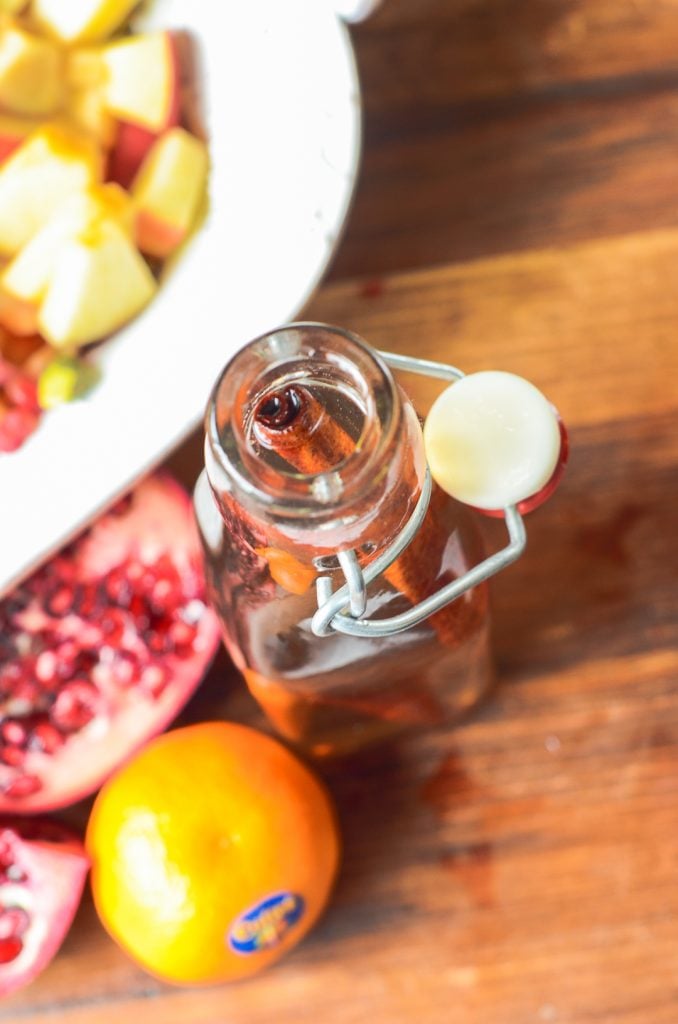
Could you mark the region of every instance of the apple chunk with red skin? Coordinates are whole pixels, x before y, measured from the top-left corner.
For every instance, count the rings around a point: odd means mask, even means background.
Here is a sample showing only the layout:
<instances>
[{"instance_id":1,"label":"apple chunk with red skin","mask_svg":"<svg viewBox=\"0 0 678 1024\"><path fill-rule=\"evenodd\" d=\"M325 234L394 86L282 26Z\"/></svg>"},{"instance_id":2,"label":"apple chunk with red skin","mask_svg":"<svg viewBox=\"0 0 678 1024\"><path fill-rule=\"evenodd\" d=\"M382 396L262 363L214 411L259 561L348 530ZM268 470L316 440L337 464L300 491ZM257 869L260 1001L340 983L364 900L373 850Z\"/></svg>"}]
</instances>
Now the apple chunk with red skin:
<instances>
[{"instance_id":1,"label":"apple chunk with red skin","mask_svg":"<svg viewBox=\"0 0 678 1024\"><path fill-rule=\"evenodd\" d=\"M141 89L134 85L125 90L113 86L110 74L110 59L108 87L103 87L104 101L118 120L117 135L110 154L107 177L126 188L130 186L147 154L165 130L178 125L180 120L180 69L176 41L170 32L140 38L139 49L131 54L127 71L123 72L125 52L121 61L119 74L131 75L132 84L140 74L148 78L151 74L157 84L149 91L150 99L144 97ZM146 51L148 63L137 58ZM153 96L167 97L162 101L152 100ZM113 104L110 98L113 93Z\"/></svg>"},{"instance_id":2,"label":"apple chunk with red skin","mask_svg":"<svg viewBox=\"0 0 678 1024\"><path fill-rule=\"evenodd\" d=\"M165 130L176 116L179 88L179 76L176 46L170 32L159 32L131 36L110 44L102 48L101 54L107 74L103 85L104 100L109 110L120 120L135 124L155 133Z\"/></svg>"},{"instance_id":3,"label":"apple chunk with red skin","mask_svg":"<svg viewBox=\"0 0 678 1024\"><path fill-rule=\"evenodd\" d=\"M206 189L208 170L208 153L204 143L181 128L173 128L157 141L144 162L132 188L132 195L136 212L136 237L139 248L148 255L164 259L179 247L195 224Z\"/></svg>"}]
</instances>

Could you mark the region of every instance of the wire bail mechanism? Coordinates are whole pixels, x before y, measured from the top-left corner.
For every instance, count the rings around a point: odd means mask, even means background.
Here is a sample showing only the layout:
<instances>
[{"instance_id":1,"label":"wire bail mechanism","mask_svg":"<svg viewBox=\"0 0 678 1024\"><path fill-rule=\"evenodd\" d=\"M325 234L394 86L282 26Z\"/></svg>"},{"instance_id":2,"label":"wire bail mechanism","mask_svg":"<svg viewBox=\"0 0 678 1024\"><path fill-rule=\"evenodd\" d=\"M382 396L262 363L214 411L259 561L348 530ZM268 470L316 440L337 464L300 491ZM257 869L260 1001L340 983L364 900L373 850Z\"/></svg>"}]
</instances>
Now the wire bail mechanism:
<instances>
[{"instance_id":1,"label":"wire bail mechanism","mask_svg":"<svg viewBox=\"0 0 678 1024\"><path fill-rule=\"evenodd\" d=\"M502 510L510 542L499 551L489 556L458 578L406 611L391 617L372 621L364 618L367 602L367 587L395 561L414 538L426 516L432 492L431 472L427 466L421 494L411 517L389 548L363 569L353 549L340 552L337 557L347 583L333 593L331 577L320 577L316 582L318 609L311 620L312 631L316 636L324 637L336 632L363 637L386 637L412 628L458 598L473 587L487 580L518 559L526 547L526 534L522 517L515 505ZM462 379L466 374L451 365L381 351L380 356L391 368L451 382Z\"/></svg>"}]
</instances>

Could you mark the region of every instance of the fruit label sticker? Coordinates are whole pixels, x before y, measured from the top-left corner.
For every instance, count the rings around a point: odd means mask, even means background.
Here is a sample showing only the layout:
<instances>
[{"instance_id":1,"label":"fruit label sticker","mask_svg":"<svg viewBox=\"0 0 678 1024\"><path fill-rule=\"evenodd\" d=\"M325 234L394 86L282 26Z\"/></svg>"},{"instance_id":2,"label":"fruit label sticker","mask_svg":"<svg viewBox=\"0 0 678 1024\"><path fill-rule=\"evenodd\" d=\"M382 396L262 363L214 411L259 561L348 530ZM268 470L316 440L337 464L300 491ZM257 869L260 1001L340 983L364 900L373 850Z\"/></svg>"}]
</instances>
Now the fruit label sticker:
<instances>
[{"instance_id":1,"label":"fruit label sticker","mask_svg":"<svg viewBox=\"0 0 678 1024\"><path fill-rule=\"evenodd\" d=\"M303 915L305 907L303 898L296 894L287 892L281 892L266 899L255 905L236 919L231 928L228 937L230 945L235 952L242 954L249 954L269 949L278 945Z\"/></svg>"}]
</instances>

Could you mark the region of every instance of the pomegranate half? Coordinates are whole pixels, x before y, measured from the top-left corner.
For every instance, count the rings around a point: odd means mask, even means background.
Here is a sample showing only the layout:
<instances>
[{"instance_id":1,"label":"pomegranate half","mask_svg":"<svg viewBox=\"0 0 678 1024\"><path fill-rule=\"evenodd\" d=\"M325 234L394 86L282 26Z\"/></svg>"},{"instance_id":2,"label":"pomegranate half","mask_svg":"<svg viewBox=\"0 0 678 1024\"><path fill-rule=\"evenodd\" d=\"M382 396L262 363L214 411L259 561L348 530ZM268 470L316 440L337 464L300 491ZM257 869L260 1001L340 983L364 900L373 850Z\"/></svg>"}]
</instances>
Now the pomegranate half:
<instances>
[{"instance_id":1,"label":"pomegranate half","mask_svg":"<svg viewBox=\"0 0 678 1024\"><path fill-rule=\"evenodd\" d=\"M215 616L205 603L202 564L190 500L184 490L166 475L155 475L142 482L136 490L0 604L0 812L34 813L66 806L93 792L116 767L147 739L161 731L175 717L197 687L218 645L219 627Z\"/></svg>"},{"instance_id":2,"label":"pomegranate half","mask_svg":"<svg viewBox=\"0 0 678 1024\"><path fill-rule=\"evenodd\" d=\"M49 964L63 942L78 907L89 867L89 861L81 842L71 831L53 821L34 819L0 818L0 998L29 983Z\"/></svg>"}]
</instances>

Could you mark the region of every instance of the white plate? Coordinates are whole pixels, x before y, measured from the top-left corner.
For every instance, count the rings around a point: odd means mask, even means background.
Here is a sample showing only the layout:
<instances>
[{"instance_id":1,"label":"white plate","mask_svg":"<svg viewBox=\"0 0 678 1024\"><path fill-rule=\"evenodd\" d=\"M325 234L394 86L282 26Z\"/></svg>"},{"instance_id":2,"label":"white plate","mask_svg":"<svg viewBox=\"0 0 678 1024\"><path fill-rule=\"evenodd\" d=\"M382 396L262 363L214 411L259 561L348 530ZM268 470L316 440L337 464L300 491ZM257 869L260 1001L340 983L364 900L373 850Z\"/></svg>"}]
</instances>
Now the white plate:
<instances>
[{"instance_id":1,"label":"white plate","mask_svg":"<svg viewBox=\"0 0 678 1024\"><path fill-rule=\"evenodd\" d=\"M359 160L360 114L359 91L348 33L327 4L312 0L154 0L143 26L183 28L194 34L201 57L203 103L209 131L212 161L209 216L147 312L99 350L102 381L89 398L46 414L36 434L16 453L0 457L0 595L8 589L154 465L198 423L218 372L237 348L256 335L294 317L320 279L335 246L350 200Z\"/></svg>"}]
</instances>

